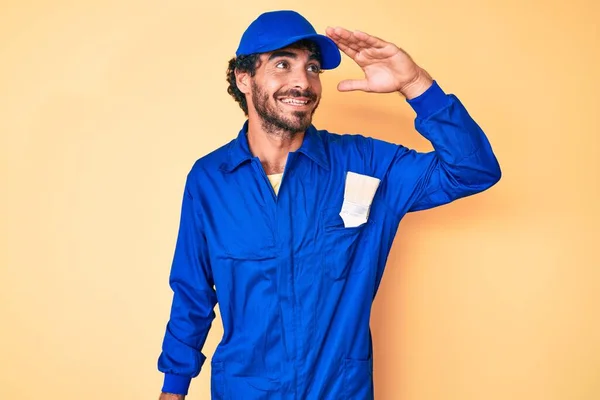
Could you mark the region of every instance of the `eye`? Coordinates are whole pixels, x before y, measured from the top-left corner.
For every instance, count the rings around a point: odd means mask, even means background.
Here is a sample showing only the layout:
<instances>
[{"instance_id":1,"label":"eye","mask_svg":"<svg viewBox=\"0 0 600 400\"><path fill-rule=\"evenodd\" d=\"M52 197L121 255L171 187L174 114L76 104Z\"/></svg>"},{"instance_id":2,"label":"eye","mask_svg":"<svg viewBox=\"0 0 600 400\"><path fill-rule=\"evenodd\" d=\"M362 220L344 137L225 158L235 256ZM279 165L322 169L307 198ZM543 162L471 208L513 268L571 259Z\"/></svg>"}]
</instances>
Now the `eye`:
<instances>
[{"instance_id":1,"label":"eye","mask_svg":"<svg viewBox=\"0 0 600 400\"><path fill-rule=\"evenodd\" d=\"M287 61L280 61L275 64L275 68L279 69L283 69L288 68L289 64L288 65Z\"/></svg>"},{"instance_id":2,"label":"eye","mask_svg":"<svg viewBox=\"0 0 600 400\"><path fill-rule=\"evenodd\" d=\"M319 65L315 64L311 64L310 66L309 64L308 70L311 72L317 73L321 73L322 71Z\"/></svg>"}]
</instances>

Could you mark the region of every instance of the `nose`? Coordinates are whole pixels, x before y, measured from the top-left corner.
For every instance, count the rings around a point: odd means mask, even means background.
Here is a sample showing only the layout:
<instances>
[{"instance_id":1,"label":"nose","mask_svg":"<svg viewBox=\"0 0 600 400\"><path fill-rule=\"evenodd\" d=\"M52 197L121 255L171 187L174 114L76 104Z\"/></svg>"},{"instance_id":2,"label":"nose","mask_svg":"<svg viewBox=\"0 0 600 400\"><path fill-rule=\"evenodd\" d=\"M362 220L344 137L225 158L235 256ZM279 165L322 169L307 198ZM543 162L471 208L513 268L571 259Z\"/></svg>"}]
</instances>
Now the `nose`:
<instances>
[{"instance_id":1,"label":"nose","mask_svg":"<svg viewBox=\"0 0 600 400\"><path fill-rule=\"evenodd\" d=\"M307 74L307 72L303 69L299 68L294 71L292 77L291 85L296 88L303 90L307 89L309 86L309 80Z\"/></svg>"}]
</instances>

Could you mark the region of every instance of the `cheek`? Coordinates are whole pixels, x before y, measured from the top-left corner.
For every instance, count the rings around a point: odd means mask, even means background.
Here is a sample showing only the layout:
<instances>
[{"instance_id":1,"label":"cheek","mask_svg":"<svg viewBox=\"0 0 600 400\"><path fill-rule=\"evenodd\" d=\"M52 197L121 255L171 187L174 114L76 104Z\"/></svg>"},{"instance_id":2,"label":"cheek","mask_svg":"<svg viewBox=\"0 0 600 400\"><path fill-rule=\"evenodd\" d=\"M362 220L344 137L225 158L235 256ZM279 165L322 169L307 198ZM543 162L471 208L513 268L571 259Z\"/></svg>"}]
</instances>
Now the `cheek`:
<instances>
[{"instance_id":1,"label":"cheek","mask_svg":"<svg viewBox=\"0 0 600 400\"><path fill-rule=\"evenodd\" d=\"M263 90L271 94L277 91L283 87L286 83L285 77L282 76L282 74L266 74L266 79L263 80L262 85Z\"/></svg>"},{"instance_id":2,"label":"cheek","mask_svg":"<svg viewBox=\"0 0 600 400\"><path fill-rule=\"evenodd\" d=\"M272 81L267 82L262 88L263 95L266 95L268 98L273 99L274 95L280 91L281 87L281 85L276 82Z\"/></svg>"},{"instance_id":3,"label":"cheek","mask_svg":"<svg viewBox=\"0 0 600 400\"><path fill-rule=\"evenodd\" d=\"M318 77L311 81L311 87L313 91L316 95L320 97L322 90L322 85L320 79Z\"/></svg>"}]
</instances>

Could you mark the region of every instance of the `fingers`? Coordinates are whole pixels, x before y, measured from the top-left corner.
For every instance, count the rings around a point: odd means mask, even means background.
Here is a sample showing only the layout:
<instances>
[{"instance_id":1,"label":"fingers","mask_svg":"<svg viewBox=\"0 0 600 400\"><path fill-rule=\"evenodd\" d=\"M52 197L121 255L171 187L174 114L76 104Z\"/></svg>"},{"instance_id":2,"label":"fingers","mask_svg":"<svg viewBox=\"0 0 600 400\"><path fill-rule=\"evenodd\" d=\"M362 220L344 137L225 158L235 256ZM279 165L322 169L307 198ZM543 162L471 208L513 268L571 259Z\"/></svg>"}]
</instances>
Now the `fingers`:
<instances>
[{"instance_id":1,"label":"fingers","mask_svg":"<svg viewBox=\"0 0 600 400\"><path fill-rule=\"evenodd\" d=\"M346 54L351 58L354 58L358 51L352 48L341 42L336 42L336 44L340 50L344 52Z\"/></svg>"},{"instance_id":2,"label":"fingers","mask_svg":"<svg viewBox=\"0 0 600 400\"><path fill-rule=\"evenodd\" d=\"M386 42L376 37L360 31L354 31L352 32L346 29L339 27L331 28L333 27L327 27L326 33L338 46L342 45L347 49L352 49L355 53L368 48L383 48L386 44Z\"/></svg>"},{"instance_id":3,"label":"fingers","mask_svg":"<svg viewBox=\"0 0 600 400\"><path fill-rule=\"evenodd\" d=\"M360 51L362 49L358 45L358 40L352 36L352 32L340 27L334 28L327 28L326 32L329 37L338 45L338 47L342 46L347 49L351 49L355 53Z\"/></svg>"},{"instance_id":4,"label":"fingers","mask_svg":"<svg viewBox=\"0 0 600 400\"><path fill-rule=\"evenodd\" d=\"M385 41L375 36L365 33L361 31L355 31L354 34L358 39L364 48L370 47L371 48L381 49L385 47L389 44Z\"/></svg>"},{"instance_id":5,"label":"fingers","mask_svg":"<svg viewBox=\"0 0 600 400\"><path fill-rule=\"evenodd\" d=\"M344 80L340 82L339 83L337 89L342 92L361 90L359 91L369 91L368 84L367 80L363 79L361 80Z\"/></svg>"},{"instance_id":6,"label":"fingers","mask_svg":"<svg viewBox=\"0 0 600 400\"><path fill-rule=\"evenodd\" d=\"M360 49L355 45L354 45L347 39L352 35L348 31L341 28L337 28L327 27L326 32L327 36L331 38L336 44L340 50L341 50L351 58L353 58Z\"/></svg>"}]
</instances>

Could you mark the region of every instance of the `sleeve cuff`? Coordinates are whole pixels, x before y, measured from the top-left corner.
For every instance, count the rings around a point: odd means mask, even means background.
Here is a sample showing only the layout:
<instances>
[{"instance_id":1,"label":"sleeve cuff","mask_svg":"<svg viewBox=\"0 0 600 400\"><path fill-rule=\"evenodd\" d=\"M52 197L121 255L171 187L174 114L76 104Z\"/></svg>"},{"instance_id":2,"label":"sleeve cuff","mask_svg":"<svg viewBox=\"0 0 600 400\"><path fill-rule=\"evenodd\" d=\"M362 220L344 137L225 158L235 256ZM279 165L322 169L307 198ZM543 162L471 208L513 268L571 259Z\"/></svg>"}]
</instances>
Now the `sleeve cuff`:
<instances>
[{"instance_id":1,"label":"sleeve cuff","mask_svg":"<svg viewBox=\"0 0 600 400\"><path fill-rule=\"evenodd\" d=\"M449 99L445 92L441 88L435 79L432 85L422 94L412 99L406 100L417 114L417 118L422 119L426 119L442 108L446 107L449 103Z\"/></svg>"},{"instance_id":2,"label":"sleeve cuff","mask_svg":"<svg viewBox=\"0 0 600 400\"><path fill-rule=\"evenodd\" d=\"M186 395L188 394L188 390L191 382L191 378L172 374L165 374L162 392L175 394Z\"/></svg>"}]
</instances>

